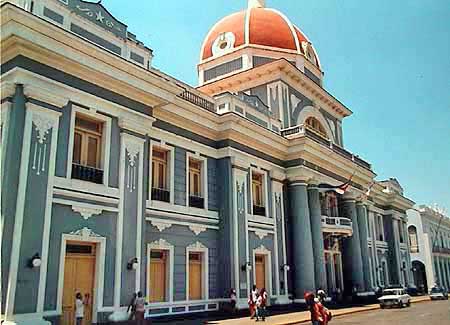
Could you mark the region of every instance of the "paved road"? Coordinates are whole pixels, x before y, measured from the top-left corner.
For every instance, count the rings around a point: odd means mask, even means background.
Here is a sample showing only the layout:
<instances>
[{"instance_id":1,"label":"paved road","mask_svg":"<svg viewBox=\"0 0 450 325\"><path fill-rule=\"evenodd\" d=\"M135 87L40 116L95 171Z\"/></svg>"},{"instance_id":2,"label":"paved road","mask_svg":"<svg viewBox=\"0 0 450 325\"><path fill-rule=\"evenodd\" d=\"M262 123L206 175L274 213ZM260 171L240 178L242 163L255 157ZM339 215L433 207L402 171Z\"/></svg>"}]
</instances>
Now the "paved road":
<instances>
[{"instance_id":1,"label":"paved road","mask_svg":"<svg viewBox=\"0 0 450 325\"><path fill-rule=\"evenodd\" d=\"M448 301L441 301L425 302L413 304L409 308L397 309L399 308L391 309L377 310L339 317L334 318L330 323L330 325L399 325L445 325L450 324L450 300Z\"/></svg>"}]
</instances>

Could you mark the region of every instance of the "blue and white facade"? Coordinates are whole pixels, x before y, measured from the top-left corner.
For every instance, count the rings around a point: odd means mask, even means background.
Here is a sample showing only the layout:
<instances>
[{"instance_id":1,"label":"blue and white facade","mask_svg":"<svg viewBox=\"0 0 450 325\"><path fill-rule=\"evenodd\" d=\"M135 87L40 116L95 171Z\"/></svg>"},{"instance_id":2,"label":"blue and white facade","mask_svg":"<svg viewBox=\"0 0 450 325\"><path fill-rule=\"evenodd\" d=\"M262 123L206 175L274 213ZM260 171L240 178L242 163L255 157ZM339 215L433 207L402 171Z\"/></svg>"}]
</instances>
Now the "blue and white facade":
<instances>
[{"instance_id":1,"label":"blue and white facade","mask_svg":"<svg viewBox=\"0 0 450 325\"><path fill-rule=\"evenodd\" d=\"M79 0L12 1L2 1L1 107L2 317L9 324L49 322L66 325L65 315L68 286L91 293L89 317L93 323L105 322L110 315L125 310L134 292L142 291L149 300L147 316L152 316L217 310L232 288L236 288L239 307L245 307L250 289L254 283L267 288L272 305L302 302L304 291L325 288L331 294L368 296L378 286L412 283L405 211L413 205L395 178L378 182L369 163L344 149L342 120L353 113L322 87L323 74L316 59L302 53L244 45L199 63L200 87L194 88L151 67L152 51L145 46L100 4ZM77 259L89 260L90 269L82 269L89 280L88 285L69 272ZM319 185L338 186L350 179L350 186L342 196ZM206 82L203 73L215 67L214 78ZM243 58L244 65L222 66L239 57ZM265 10L262 1L250 1L250 5Z\"/></svg>"}]
</instances>

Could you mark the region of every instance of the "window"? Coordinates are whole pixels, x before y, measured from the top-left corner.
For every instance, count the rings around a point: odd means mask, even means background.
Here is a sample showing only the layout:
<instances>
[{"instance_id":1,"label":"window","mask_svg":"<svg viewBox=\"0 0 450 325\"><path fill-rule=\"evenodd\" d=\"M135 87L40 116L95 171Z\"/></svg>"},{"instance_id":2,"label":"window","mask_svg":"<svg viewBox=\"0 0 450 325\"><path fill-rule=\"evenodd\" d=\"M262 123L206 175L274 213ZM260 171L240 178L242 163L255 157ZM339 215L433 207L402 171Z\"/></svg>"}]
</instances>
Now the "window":
<instances>
[{"instance_id":1,"label":"window","mask_svg":"<svg viewBox=\"0 0 450 325\"><path fill-rule=\"evenodd\" d=\"M404 243L405 242L404 240L403 223L400 221L398 221L398 225L399 237L400 243Z\"/></svg>"},{"instance_id":2,"label":"window","mask_svg":"<svg viewBox=\"0 0 450 325\"><path fill-rule=\"evenodd\" d=\"M377 240L380 241L384 241L384 233L383 218L381 215L377 215L379 216L376 216L376 220Z\"/></svg>"},{"instance_id":3,"label":"window","mask_svg":"<svg viewBox=\"0 0 450 325\"><path fill-rule=\"evenodd\" d=\"M254 215L258 215L265 216L266 214L264 202L264 196L263 175L261 174L256 173L252 172L252 195L253 209L253 213Z\"/></svg>"},{"instance_id":4,"label":"window","mask_svg":"<svg viewBox=\"0 0 450 325\"><path fill-rule=\"evenodd\" d=\"M323 126L315 117L308 117L305 122L307 128L308 128L314 131L324 137L327 138L327 134L324 127Z\"/></svg>"},{"instance_id":5,"label":"window","mask_svg":"<svg viewBox=\"0 0 450 325\"><path fill-rule=\"evenodd\" d=\"M103 184L103 170L101 170L102 162L102 147L103 123L76 113L75 118L75 125L73 139L72 168L71 172L73 178L79 179L96 183Z\"/></svg>"},{"instance_id":6,"label":"window","mask_svg":"<svg viewBox=\"0 0 450 325\"><path fill-rule=\"evenodd\" d=\"M152 147L152 191L151 196L152 200L162 201L166 202L170 202L170 191L168 175L169 175L169 166L168 162L169 152L166 150L161 149L156 147Z\"/></svg>"},{"instance_id":7,"label":"window","mask_svg":"<svg viewBox=\"0 0 450 325\"><path fill-rule=\"evenodd\" d=\"M338 199L335 193L333 192L327 192L322 195L321 200L321 209L322 215L330 217L337 217L339 216L338 205Z\"/></svg>"},{"instance_id":8,"label":"window","mask_svg":"<svg viewBox=\"0 0 450 325\"><path fill-rule=\"evenodd\" d=\"M197 208L205 208L205 204L206 184L204 175L205 169L205 160L188 157L188 180L189 206Z\"/></svg>"}]
</instances>

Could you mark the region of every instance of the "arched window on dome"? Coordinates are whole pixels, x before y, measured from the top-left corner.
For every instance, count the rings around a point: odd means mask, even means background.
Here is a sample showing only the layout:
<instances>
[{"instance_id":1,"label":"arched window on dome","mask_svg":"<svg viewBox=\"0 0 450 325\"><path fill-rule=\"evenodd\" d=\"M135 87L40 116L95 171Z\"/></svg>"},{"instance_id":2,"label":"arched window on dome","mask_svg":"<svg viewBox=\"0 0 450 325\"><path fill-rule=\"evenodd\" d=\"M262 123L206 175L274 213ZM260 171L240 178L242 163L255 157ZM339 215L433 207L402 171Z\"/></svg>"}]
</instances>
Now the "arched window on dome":
<instances>
[{"instance_id":1,"label":"arched window on dome","mask_svg":"<svg viewBox=\"0 0 450 325\"><path fill-rule=\"evenodd\" d=\"M311 129L322 136L326 138L328 138L325 129L321 123L314 117L311 116L306 119L305 124L309 129Z\"/></svg>"},{"instance_id":2,"label":"arched window on dome","mask_svg":"<svg viewBox=\"0 0 450 325\"><path fill-rule=\"evenodd\" d=\"M419 251L418 243L417 230L415 226L412 225L408 227L409 240L410 244L410 252L413 253L418 253Z\"/></svg>"}]
</instances>

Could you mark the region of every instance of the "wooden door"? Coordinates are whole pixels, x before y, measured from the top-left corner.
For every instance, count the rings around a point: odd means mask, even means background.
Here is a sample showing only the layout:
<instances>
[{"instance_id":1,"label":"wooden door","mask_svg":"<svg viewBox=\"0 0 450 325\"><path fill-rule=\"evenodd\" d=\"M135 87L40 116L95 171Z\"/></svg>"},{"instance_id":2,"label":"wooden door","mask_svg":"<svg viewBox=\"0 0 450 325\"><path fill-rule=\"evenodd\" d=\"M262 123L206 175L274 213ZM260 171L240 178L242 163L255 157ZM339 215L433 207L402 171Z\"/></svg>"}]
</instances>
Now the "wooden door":
<instances>
[{"instance_id":1,"label":"wooden door","mask_svg":"<svg viewBox=\"0 0 450 325\"><path fill-rule=\"evenodd\" d=\"M84 308L84 312L83 325L88 325L92 323L92 307L95 272L95 245L87 245L83 244L69 243L66 248L67 252L65 258L64 278L63 297L63 307L62 324L67 325L71 325L75 324L75 299L76 293L80 292L84 300L84 295L88 294L90 298L88 304Z\"/></svg>"},{"instance_id":2,"label":"wooden door","mask_svg":"<svg viewBox=\"0 0 450 325\"><path fill-rule=\"evenodd\" d=\"M202 262L201 253L189 253L189 300L200 300L202 297L202 275L201 277L202 269Z\"/></svg>"},{"instance_id":3,"label":"wooden door","mask_svg":"<svg viewBox=\"0 0 450 325\"><path fill-rule=\"evenodd\" d=\"M255 278L256 276L255 283L256 285L259 290L266 287L265 282L266 277L265 270L265 256L263 255L255 255Z\"/></svg>"},{"instance_id":4,"label":"wooden door","mask_svg":"<svg viewBox=\"0 0 450 325\"><path fill-rule=\"evenodd\" d=\"M166 299L166 279L167 269L166 271L167 253L164 251L156 250L152 250L150 254L150 267L149 274L150 296L150 302L164 302Z\"/></svg>"}]
</instances>

